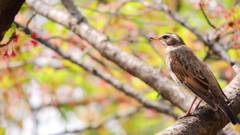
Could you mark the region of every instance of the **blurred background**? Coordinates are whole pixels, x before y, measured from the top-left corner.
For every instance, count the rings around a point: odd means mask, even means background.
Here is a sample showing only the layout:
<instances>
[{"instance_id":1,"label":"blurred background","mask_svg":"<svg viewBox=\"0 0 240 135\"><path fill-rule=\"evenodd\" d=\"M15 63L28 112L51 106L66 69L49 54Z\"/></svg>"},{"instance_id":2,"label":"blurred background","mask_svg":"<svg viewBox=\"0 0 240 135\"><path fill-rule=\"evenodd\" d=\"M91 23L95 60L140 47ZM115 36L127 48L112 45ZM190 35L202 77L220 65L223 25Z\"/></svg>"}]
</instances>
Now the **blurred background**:
<instances>
[{"instance_id":1,"label":"blurred background","mask_svg":"<svg viewBox=\"0 0 240 135\"><path fill-rule=\"evenodd\" d=\"M132 86L140 93L151 100L158 101L165 100L155 90L136 77L128 73L104 57L93 47L70 30L55 22L41 15L37 14L25 3L15 18L16 22L30 28L36 35L29 36L19 29L14 24L6 34L2 42L7 42L14 31L18 34L18 40L6 47L1 48L0 67L1 72L0 77L0 119L1 127L5 127L6 135L73 135L77 134L92 135L100 134L105 135L148 135L156 133L166 128L176 121L173 117L160 113L153 109L147 108L133 98L128 96L115 88L107 82L80 67L80 66L71 62L33 38L36 37L41 37L50 42L77 61L85 61L91 66L103 72L110 73L124 84ZM188 46L201 58L204 59L207 64L213 72L221 86L224 87L233 79L235 73L231 66L226 62L213 55L211 50L207 47L189 30L170 17L167 13L159 11L142 4L142 1L126 0L74 0L75 5L91 26L108 36L111 41L125 51L137 57L153 67L166 76L170 78L165 66L164 49L158 42L153 42L148 39L149 36L156 36L166 32L174 32L180 35ZM220 1L214 0L207 0L203 1L197 0L158 0L169 6L169 8L184 18L194 27L206 35L210 37L215 34L215 30L207 21L207 19L218 28L226 28L220 33L221 37L222 46L234 60L239 61L240 57L239 44L239 39L240 11L238 1L234 1L224 0ZM44 0L54 8L68 12L60 0ZM183 113L182 109L172 106L175 113L179 114ZM5 54L6 50L17 54L14 58ZM151 6L155 6L152 1L146 0ZM202 1L203 11L199 8Z\"/></svg>"}]
</instances>

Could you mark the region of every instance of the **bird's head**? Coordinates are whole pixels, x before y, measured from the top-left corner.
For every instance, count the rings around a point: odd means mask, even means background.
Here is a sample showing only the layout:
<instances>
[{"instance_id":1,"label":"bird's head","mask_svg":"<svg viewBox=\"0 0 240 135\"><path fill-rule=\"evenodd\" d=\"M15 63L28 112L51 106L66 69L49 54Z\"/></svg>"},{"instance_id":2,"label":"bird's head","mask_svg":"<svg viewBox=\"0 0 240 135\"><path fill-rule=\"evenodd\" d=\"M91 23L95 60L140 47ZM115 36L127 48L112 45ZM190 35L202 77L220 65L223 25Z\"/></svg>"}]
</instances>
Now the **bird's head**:
<instances>
[{"instance_id":1,"label":"bird's head","mask_svg":"<svg viewBox=\"0 0 240 135\"><path fill-rule=\"evenodd\" d=\"M178 46L185 45L185 44L181 37L178 35L174 33L165 33L163 34L158 37L150 37L148 38L152 40L156 40L160 41L161 44L166 48L170 46L173 47Z\"/></svg>"}]
</instances>

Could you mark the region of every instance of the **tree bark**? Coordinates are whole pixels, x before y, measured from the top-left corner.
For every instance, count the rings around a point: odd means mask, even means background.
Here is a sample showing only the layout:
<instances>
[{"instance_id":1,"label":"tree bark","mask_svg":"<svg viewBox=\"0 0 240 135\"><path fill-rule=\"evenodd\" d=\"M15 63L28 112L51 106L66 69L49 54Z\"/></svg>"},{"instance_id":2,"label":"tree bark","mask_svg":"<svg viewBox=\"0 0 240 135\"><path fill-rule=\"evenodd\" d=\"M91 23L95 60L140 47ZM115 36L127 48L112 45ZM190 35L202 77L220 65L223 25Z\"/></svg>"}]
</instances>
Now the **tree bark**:
<instances>
[{"instance_id":1,"label":"tree bark","mask_svg":"<svg viewBox=\"0 0 240 135\"><path fill-rule=\"evenodd\" d=\"M79 20L74 18L67 13L56 9L49 5L43 1L39 0L35 1L36 0L27 0L26 3L31 7L39 14L43 15L51 20L64 26L78 35L89 43L101 53L105 57L113 62L122 68L126 71L139 78L147 84L156 90L165 98L169 100L173 104L184 110L187 110L191 103L193 97L187 93L179 86L156 70L151 66L142 61L138 58L134 56L129 54L121 49L112 42L108 37L108 36L101 33L94 28L88 24L83 22L79 23Z\"/></svg>"},{"instance_id":2,"label":"tree bark","mask_svg":"<svg viewBox=\"0 0 240 135\"><path fill-rule=\"evenodd\" d=\"M179 120L175 123L166 129L156 134L157 135L170 135L176 134L192 135L196 134L199 135L204 135L208 134L209 135L214 135L220 130L227 124L230 123L228 119L221 110L214 112L210 107L206 109L200 109L197 111L198 115L197 117L193 116L187 117ZM240 111L240 82L240 73L238 73L235 77L224 89L225 93L229 99L233 99L233 105L232 103L231 108L237 115Z\"/></svg>"},{"instance_id":3,"label":"tree bark","mask_svg":"<svg viewBox=\"0 0 240 135\"><path fill-rule=\"evenodd\" d=\"M42 1L27 0L27 4L31 7L38 13L48 18L53 21L62 25L71 30L84 39L99 51L102 55L110 60L128 72L142 80L150 86L157 90L161 95L170 101L184 110L186 110L191 102L191 97L185 94L181 88L165 77L152 67L148 65L139 59L133 56L122 50L117 46L105 35L101 33L94 28L88 24L84 22L79 22L79 20L64 12L56 9ZM220 110L215 112L209 108L205 109L204 108L197 111L199 117L187 117L178 121L174 124L165 130L158 133L159 135L164 134L215 134L225 126L229 121L227 117ZM224 88L224 92L230 100L233 100L233 105L232 103L231 108L237 115L240 111L240 106L236 104L240 102L240 75L239 73L234 79L228 86ZM224 58L225 55L220 55L225 61L231 62L228 58ZM203 39L205 43L206 42L204 37ZM228 54L225 51L224 54Z\"/></svg>"},{"instance_id":4,"label":"tree bark","mask_svg":"<svg viewBox=\"0 0 240 135\"><path fill-rule=\"evenodd\" d=\"M1 17L0 26L0 42L1 42L6 32L11 26L11 25L13 22L16 15L19 11L21 7L25 1L26 0L0 0L0 6L1 4L0 13L0 19Z\"/></svg>"}]
</instances>

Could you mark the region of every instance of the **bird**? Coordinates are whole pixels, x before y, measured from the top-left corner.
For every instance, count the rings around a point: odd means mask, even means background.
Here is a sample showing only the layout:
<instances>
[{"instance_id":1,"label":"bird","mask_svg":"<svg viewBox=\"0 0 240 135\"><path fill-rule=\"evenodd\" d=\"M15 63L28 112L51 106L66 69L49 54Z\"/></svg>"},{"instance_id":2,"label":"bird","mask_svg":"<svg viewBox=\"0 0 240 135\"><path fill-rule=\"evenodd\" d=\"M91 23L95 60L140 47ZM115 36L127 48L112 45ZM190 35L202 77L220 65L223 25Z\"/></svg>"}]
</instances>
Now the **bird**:
<instances>
[{"instance_id":1,"label":"bird","mask_svg":"<svg viewBox=\"0 0 240 135\"><path fill-rule=\"evenodd\" d=\"M223 92L217 80L211 71L208 67L203 60L202 60L188 47L180 36L174 33L168 32L156 37L149 37L149 39L154 40L158 40L163 45L165 49L166 63L167 68L173 80L177 83L183 85L186 90L192 92L195 96L194 100L186 113L182 118L192 115L191 110L194 103L198 97L201 99L197 106L196 106L195 110L197 109L201 101L203 100L215 111L217 111L219 107L234 125L238 123L240 124L240 119L233 112L227 104L231 102Z\"/></svg>"}]
</instances>

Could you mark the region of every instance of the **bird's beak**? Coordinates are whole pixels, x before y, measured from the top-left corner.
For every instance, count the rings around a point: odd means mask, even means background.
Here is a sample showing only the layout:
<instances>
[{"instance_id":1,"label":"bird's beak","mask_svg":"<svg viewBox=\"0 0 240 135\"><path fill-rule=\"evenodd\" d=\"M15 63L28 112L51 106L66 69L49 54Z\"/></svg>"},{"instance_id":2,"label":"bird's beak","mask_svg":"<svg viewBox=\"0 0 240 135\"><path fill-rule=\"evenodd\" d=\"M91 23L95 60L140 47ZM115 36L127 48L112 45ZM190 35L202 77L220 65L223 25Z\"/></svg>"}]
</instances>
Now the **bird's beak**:
<instances>
[{"instance_id":1,"label":"bird's beak","mask_svg":"<svg viewBox=\"0 0 240 135\"><path fill-rule=\"evenodd\" d=\"M154 40L161 40L161 38L157 37L149 37L149 39Z\"/></svg>"}]
</instances>

